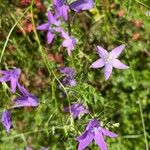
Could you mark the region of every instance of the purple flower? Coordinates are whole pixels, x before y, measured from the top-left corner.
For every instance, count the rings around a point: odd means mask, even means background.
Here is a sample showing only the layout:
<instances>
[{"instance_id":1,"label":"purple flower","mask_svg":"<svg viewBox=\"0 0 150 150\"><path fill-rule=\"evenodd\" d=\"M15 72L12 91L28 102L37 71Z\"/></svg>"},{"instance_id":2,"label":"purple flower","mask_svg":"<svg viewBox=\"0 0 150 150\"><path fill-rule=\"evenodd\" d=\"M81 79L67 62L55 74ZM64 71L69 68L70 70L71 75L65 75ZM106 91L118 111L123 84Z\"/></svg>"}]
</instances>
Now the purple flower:
<instances>
[{"instance_id":1,"label":"purple flower","mask_svg":"<svg viewBox=\"0 0 150 150\"><path fill-rule=\"evenodd\" d=\"M67 52L70 57L71 51L73 51L74 47L74 46L76 43L77 42L75 38L70 37L69 34L63 31L61 32L62 34L62 38L63 36L64 40L62 44L62 46L67 48Z\"/></svg>"},{"instance_id":2,"label":"purple flower","mask_svg":"<svg viewBox=\"0 0 150 150\"><path fill-rule=\"evenodd\" d=\"M94 139L97 145L98 143L99 148L102 150L107 150L107 148L106 144L104 140L104 136L108 136L112 138L114 138L118 136L118 135L105 129L101 127L100 122L95 119L91 119L93 120L90 120L86 128L86 129L82 135L76 138L76 140L78 140L79 141L78 150L82 150L86 148Z\"/></svg>"},{"instance_id":3,"label":"purple flower","mask_svg":"<svg viewBox=\"0 0 150 150\"><path fill-rule=\"evenodd\" d=\"M6 129L7 133L10 133L10 129L12 125L11 117L10 113L6 110L2 113L2 116L1 121L3 125Z\"/></svg>"},{"instance_id":4,"label":"purple flower","mask_svg":"<svg viewBox=\"0 0 150 150\"><path fill-rule=\"evenodd\" d=\"M67 67L63 67L59 69L62 74L63 72L64 76L64 77L62 81L63 85L67 85L74 86L76 85L76 82L74 78L75 76L75 71L71 68Z\"/></svg>"},{"instance_id":5,"label":"purple flower","mask_svg":"<svg viewBox=\"0 0 150 150\"><path fill-rule=\"evenodd\" d=\"M44 23L45 24L39 25L36 29L38 30L47 31L47 41L49 45L53 40L55 35L55 32L60 32L60 27L61 23L58 19L57 21L57 17L53 15L49 10L47 16L48 22Z\"/></svg>"},{"instance_id":6,"label":"purple flower","mask_svg":"<svg viewBox=\"0 0 150 150\"><path fill-rule=\"evenodd\" d=\"M126 45L121 45L117 47L110 52L108 53L105 49L100 46L95 47L97 48L97 51L99 55L101 58L96 61L93 63L92 64L90 67L93 68L100 68L104 66L105 66L104 71L105 80L107 80L110 76L112 73L112 71L113 67L119 69L128 69L129 67L117 59L119 55L120 55L123 50L125 46Z\"/></svg>"},{"instance_id":7,"label":"purple flower","mask_svg":"<svg viewBox=\"0 0 150 150\"><path fill-rule=\"evenodd\" d=\"M83 104L79 103L75 103L69 107L65 108L64 109L65 112L71 112L71 116L72 115L74 119L78 117L79 118L81 118L84 114L88 114L90 112L88 110L84 108Z\"/></svg>"},{"instance_id":8,"label":"purple flower","mask_svg":"<svg viewBox=\"0 0 150 150\"><path fill-rule=\"evenodd\" d=\"M68 21L68 16L69 6L65 5L65 1L63 0L53 0L53 4L56 12L56 16L61 17L66 21L67 19Z\"/></svg>"},{"instance_id":9,"label":"purple flower","mask_svg":"<svg viewBox=\"0 0 150 150\"><path fill-rule=\"evenodd\" d=\"M6 82L10 81L11 86L11 90L14 94L15 93L18 81L20 74L21 74L21 70L18 68L14 68L16 69L8 70L9 71L0 70L0 74L4 74L3 75L0 79L0 82Z\"/></svg>"},{"instance_id":10,"label":"purple flower","mask_svg":"<svg viewBox=\"0 0 150 150\"><path fill-rule=\"evenodd\" d=\"M92 0L78 0L70 4L70 8L77 12L79 12L83 10L88 10L93 8L94 6L94 1Z\"/></svg>"},{"instance_id":11,"label":"purple flower","mask_svg":"<svg viewBox=\"0 0 150 150\"><path fill-rule=\"evenodd\" d=\"M33 107L37 107L39 105L38 98L30 94L24 87L19 84L18 83L18 87L20 91L22 94L23 95L19 97L14 100L15 106L14 104L13 108L22 107L30 106Z\"/></svg>"},{"instance_id":12,"label":"purple flower","mask_svg":"<svg viewBox=\"0 0 150 150\"><path fill-rule=\"evenodd\" d=\"M32 150L32 148L30 147L26 147L26 150Z\"/></svg>"}]
</instances>

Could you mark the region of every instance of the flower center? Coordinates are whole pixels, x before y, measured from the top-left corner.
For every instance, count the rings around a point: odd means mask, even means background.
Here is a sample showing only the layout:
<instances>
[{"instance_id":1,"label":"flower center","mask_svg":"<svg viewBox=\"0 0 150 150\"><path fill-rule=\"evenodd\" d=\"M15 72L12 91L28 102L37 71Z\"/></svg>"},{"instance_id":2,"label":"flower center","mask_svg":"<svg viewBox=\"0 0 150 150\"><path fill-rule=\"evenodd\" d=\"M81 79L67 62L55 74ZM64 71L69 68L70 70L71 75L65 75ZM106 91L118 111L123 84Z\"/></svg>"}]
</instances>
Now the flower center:
<instances>
[{"instance_id":1,"label":"flower center","mask_svg":"<svg viewBox=\"0 0 150 150\"><path fill-rule=\"evenodd\" d=\"M100 129L99 127L94 127L91 132L94 133L96 133L101 130Z\"/></svg>"},{"instance_id":2,"label":"flower center","mask_svg":"<svg viewBox=\"0 0 150 150\"><path fill-rule=\"evenodd\" d=\"M109 54L107 56L106 55L104 59L105 63L111 63L113 61L113 57Z\"/></svg>"}]
</instances>

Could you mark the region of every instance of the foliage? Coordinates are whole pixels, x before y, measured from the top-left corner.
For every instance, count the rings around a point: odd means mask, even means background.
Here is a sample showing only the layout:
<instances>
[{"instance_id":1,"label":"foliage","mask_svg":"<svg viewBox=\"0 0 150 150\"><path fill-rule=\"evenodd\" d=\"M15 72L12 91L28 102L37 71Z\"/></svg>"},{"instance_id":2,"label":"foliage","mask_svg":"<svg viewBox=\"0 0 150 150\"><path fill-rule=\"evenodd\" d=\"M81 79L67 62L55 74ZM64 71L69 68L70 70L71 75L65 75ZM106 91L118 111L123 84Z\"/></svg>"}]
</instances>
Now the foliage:
<instances>
[{"instance_id":1,"label":"foliage","mask_svg":"<svg viewBox=\"0 0 150 150\"><path fill-rule=\"evenodd\" d=\"M71 35L79 40L70 58L67 54L66 49L60 46L62 41L58 36L51 45L46 44L45 34L38 31L38 36L33 32L34 28L32 17L33 17L36 25L43 23L46 19L45 14L47 9L51 8L51 2L47 0L43 0L45 10L42 11L33 4L33 15L32 12L32 5L22 6L19 0L0 0L0 37L1 69L7 69L15 66L21 68L22 72L20 82L39 98L41 104L36 108L22 108L12 110L13 129L11 130L11 134L7 135L1 124L0 127L0 149L5 150L22 150L29 145L36 150L40 149L42 146L47 147L53 150L75 150L78 144L75 138L83 132L89 119L94 117L101 121L104 127L108 128L119 134L118 139L106 139L109 150L144 150L146 143L144 132L145 129L146 133L146 137L150 142L150 126L149 122L150 118L150 102L148 101L150 97L150 53L149 48L150 40L150 16L146 16L146 12L150 10L150 5L149 0L139 1L123 0L125 1L111 0L96 0L96 7L89 11L84 11L76 15L71 25ZM98 59L94 45L100 45L109 50L123 43L126 44L125 50L120 59L131 67L123 71L114 69L111 78L107 81L104 80L102 69L94 69L89 68L92 62ZM63 109L73 102L81 102L89 109L91 113L82 117L82 119L73 121L69 114L65 113ZM76 74L77 86L73 87L65 87L60 84L62 76L57 68L62 66L70 66L76 70ZM8 108L13 104L13 99L17 96L9 93L6 84L0 85L0 112ZM23 16L13 29L10 36L4 53L3 48L10 31L22 14ZM97 150L98 148L93 142L88 149ZM31 32L28 27L29 24L32 24ZM37 38L40 40L40 47L37 39ZM72 17L75 12L71 12Z\"/></svg>"}]
</instances>

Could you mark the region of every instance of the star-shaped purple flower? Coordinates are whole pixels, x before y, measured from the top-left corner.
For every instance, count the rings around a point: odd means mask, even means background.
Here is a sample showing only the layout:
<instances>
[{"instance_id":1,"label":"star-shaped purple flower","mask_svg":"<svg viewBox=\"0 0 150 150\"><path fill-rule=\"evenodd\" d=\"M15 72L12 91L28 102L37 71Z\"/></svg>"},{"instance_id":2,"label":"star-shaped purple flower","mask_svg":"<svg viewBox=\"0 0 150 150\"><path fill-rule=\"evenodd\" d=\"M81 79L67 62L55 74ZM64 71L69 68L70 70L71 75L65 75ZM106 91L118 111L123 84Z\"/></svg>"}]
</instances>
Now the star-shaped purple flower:
<instances>
[{"instance_id":1,"label":"star-shaped purple flower","mask_svg":"<svg viewBox=\"0 0 150 150\"><path fill-rule=\"evenodd\" d=\"M14 100L15 106L14 104L13 108L22 107L37 107L39 105L38 98L29 93L24 87L19 84L18 85L19 90L22 94L23 95L19 97Z\"/></svg>"},{"instance_id":2,"label":"star-shaped purple flower","mask_svg":"<svg viewBox=\"0 0 150 150\"><path fill-rule=\"evenodd\" d=\"M70 4L70 8L76 12L79 12L83 10L88 10L93 8L94 6L94 1L92 0L78 0Z\"/></svg>"},{"instance_id":3,"label":"star-shaped purple flower","mask_svg":"<svg viewBox=\"0 0 150 150\"><path fill-rule=\"evenodd\" d=\"M65 5L65 1L63 0L54 0L52 1L56 12L56 16L61 17L66 21L67 19L68 21L68 16L69 6Z\"/></svg>"},{"instance_id":4,"label":"star-shaped purple flower","mask_svg":"<svg viewBox=\"0 0 150 150\"><path fill-rule=\"evenodd\" d=\"M1 121L3 125L6 129L6 132L9 133L10 133L10 129L12 125L11 117L10 113L6 110L2 113Z\"/></svg>"},{"instance_id":5,"label":"star-shaped purple flower","mask_svg":"<svg viewBox=\"0 0 150 150\"><path fill-rule=\"evenodd\" d=\"M62 46L67 48L67 52L69 56L71 55L71 51L73 51L74 47L75 43L76 45L77 40L76 39L71 37L70 35L69 37L69 34L63 31L62 30L61 34L64 39L63 44L62 42Z\"/></svg>"},{"instance_id":6,"label":"star-shaped purple flower","mask_svg":"<svg viewBox=\"0 0 150 150\"><path fill-rule=\"evenodd\" d=\"M76 138L76 140L78 140L79 141L78 150L82 150L86 148L94 139L97 145L98 143L99 148L102 150L107 150L107 148L106 144L104 140L104 136L108 136L112 138L114 138L118 136L118 135L105 129L101 127L100 122L95 119L91 119L93 120L90 120L86 128L86 129L82 135Z\"/></svg>"},{"instance_id":7,"label":"star-shaped purple flower","mask_svg":"<svg viewBox=\"0 0 150 150\"><path fill-rule=\"evenodd\" d=\"M119 69L128 69L129 67L121 62L121 61L117 59L119 55L120 55L123 50L125 46L126 45L121 44L123 45L121 45L115 48L110 52L108 53L105 49L100 46L95 47L97 48L97 51L99 55L99 56L102 57L93 63L92 64L90 67L93 68L101 68L101 67L105 66L104 71L105 80L107 80L110 76L112 73L112 71L113 67Z\"/></svg>"},{"instance_id":8,"label":"star-shaped purple flower","mask_svg":"<svg viewBox=\"0 0 150 150\"><path fill-rule=\"evenodd\" d=\"M15 93L18 81L19 77L20 77L21 71L19 68L14 68L14 69L6 71L2 70L0 70L0 74L4 74L2 75L4 76L0 77L0 82L6 82L10 81L11 86L11 90L14 94Z\"/></svg>"},{"instance_id":9,"label":"star-shaped purple flower","mask_svg":"<svg viewBox=\"0 0 150 150\"><path fill-rule=\"evenodd\" d=\"M59 68L60 72L64 74L64 77L62 81L63 85L67 85L74 86L76 85L76 82L74 78L75 76L75 72L72 68L68 67L61 67L63 68Z\"/></svg>"},{"instance_id":10,"label":"star-shaped purple flower","mask_svg":"<svg viewBox=\"0 0 150 150\"><path fill-rule=\"evenodd\" d=\"M38 30L47 31L47 41L49 45L53 40L55 36L55 32L60 32L60 27L61 23L59 19L58 21L58 17L53 15L50 11L48 11L47 16L48 22L44 23L45 24L39 25L36 29Z\"/></svg>"},{"instance_id":11,"label":"star-shaped purple flower","mask_svg":"<svg viewBox=\"0 0 150 150\"><path fill-rule=\"evenodd\" d=\"M86 109L85 108L82 103L75 103L69 107L65 108L64 109L65 112L71 112L71 114L74 119L78 117L79 118L81 118L84 114L88 114L90 112Z\"/></svg>"}]
</instances>

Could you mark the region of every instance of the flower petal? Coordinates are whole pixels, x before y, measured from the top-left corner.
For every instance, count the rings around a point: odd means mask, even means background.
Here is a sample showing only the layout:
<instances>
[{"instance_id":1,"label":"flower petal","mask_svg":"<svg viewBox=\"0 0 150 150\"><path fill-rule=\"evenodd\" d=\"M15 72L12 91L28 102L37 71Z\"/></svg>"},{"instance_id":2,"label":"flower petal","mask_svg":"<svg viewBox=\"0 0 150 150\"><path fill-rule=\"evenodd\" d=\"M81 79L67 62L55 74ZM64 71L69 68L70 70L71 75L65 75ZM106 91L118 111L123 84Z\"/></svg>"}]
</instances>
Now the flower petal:
<instances>
[{"instance_id":1,"label":"flower petal","mask_svg":"<svg viewBox=\"0 0 150 150\"><path fill-rule=\"evenodd\" d=\"M56 20L52 13L49 11L47 13L47 17L50 24L53 24Z\"/></svg>"},{"instance_id":2,"label":"flower petal","mask_svg":"<svg viewBox=\"0 0 150 150\"><path fill-rule=\"evenodd\" d=\"M11 90L14 94L16 91L16 90L18 79L14 78L12 78L11 81Z\"/></svg>"},{"instance_id":3,"label":"flower petal","mask_svg":"<svg viewBox=\"0 0 150 150\"><path fill-rule=\"evenodd\" d=\"M117 58L121 53L123 50L125 46L124 44L121 45L113 49L110 53L110 54L113 58Z\"/></svg>"},{"instance_id":4,"label":"flower petal","mask_svg":"<svg viewBox=\"0 0 150 150\"><path fill-rule=\"evenodd\" d=\"M0 70L0 74L8 74L9 72L10 71Z\"/></svg>"},{"instance_id":5,"label":"flower petal","mask_svg":"<svg viewBox=\"0 0 150 150\"><path fill-rule=\"evenodd\" d=\"M112 63L113 67L114 67L118 69L128 69L129 67L121 62L120 60L116 59L114 59Z\"/></svg>"},{"instance_id":6,"label":"flower petal","mask_svg":"<svg viewBox=\"0 0 150 150\"><path fill-rule=\"evenodd\" d=\"M6 82L10 80L10 76L8 75L4 75L4 76L0 78L0 82Z\"/></svg>"},{"instance_id":7,"label":"flower petal","mask_svg":"<svg viewBox=\"0 0 150 150\"><path fill-rule=\"evenodd\" d=\"M10 113L6 110L2 113L2 116L1 121L7 132L8 133L10 133L10 129L12 125L11 117Z\"/></svg>"},{"instance_id":8,"label":"flower petal","mask_svg":"<svg viewBox=\"0 0 150 150\"><path fill-rule=\"evenodd\" d=\"M48 30L49 26L49 23L45 23L43 24L42 24L36 27L37 30L44 30L42 31Z\"/></svg>"},{"instance_id":9,"label":"flower petal","mask_svg":"<svg viewBox=\"0 0 150 150\"><path fill-rule=\"evenodd\" d=\"M104 58L108 53L103 47L99 46L96 47L97 51L97 52L101 58Z\"/></svg>"},{"instance_id":10,"label":"flower petal","mask_svg":"<svg viewBox=\"0 0 150 150\"><path fill-rule=\"evenodd\" d=\"M18 83L17 85L20 92L25 96L30 95L30 93L23 87L25 86L22 86Z\"/></svg>"},{"instance_id":11,"label":"flower petal","mask_svg":"<svg viewBox=\"0 0 150 150\"><path fill-rule=\"evenodd\" d=\"M91 68L100 68L104 66L104 62L103 59L99 59L93 63L92 64L90 67Z\"/></svg>"},{"instance_id":12,"label":"flower petal","mask_svg":"<svg viewBox=\"0 0 150 150\"><path fill-rule=\"evenodd\" d=\"M48 30L47 36L47 40L48 44L52 44L50 43L52 42L54 38L54 34L53 34L49 31Z\"/></svg>"},{"instance_id":13,"label":"flower petal","mask_svg":"<svg viewBox=\"0 0 150 150\"><path fill-rule=\"evenodd\" d=\"M104 138L101 132L96 132L98 133L95 133L94 139L95 141L98 145L101 150L107 150L107 148L106 144L104 140Z\"/></svg>"},{"instance_id":14,"label":"flower petal","mask_svg":"<svg viewBox=\"0 0 150 150\"><path fill-rule=\"evenodd\" d=\"M79 140L78 150L84 150L93 140L93 134L89 133L84 139Z\"/></svg>"},{"instance_id":15,"label":"flower petal","mask_svg":"<svg viewBox=\"0 0 150 150\"><path fill-rule=\"evenodd\" d=\"M106 64L104 69L104 73L105 79L106 80L109 78L112 72L112 68L113 69L112 65L108 64Z\"/></svg>"},{"instance_id":16,"label":"flower petal","mask_svg":"<svg viewBox=\"0 0 150 150\"><path fill-rule=\"evenodd\" d=\"M60 12L62 17L63 17L64 20L68 20L68 13L69 7L67 5L63 5L61 8Z\"/></svg>"},{"instance_id":17,"label":"flower petal","mask_svg":"<svg viewBox=\"0 0 150 150\"><path fill-rule=\"evenodd\" d=\"M15 105L11 108L23 107L27 107L25 106L29 107L31 106L32 107L37 107L39 104L37 97L30 95L28 96L23 96L15 99L14 101Z\"/></svg>"},{"instance_id":18,"label":"flower petal","mask_svg":"<svg viewBox=\"0 0 150 150\"><path fill-rule=\"evenodd\" d=\"M69 82L70 86L76 86L76 81L73 79L72 78ZM69 55L69 54L68 53L68 55Z\"/></svg>"},{"instance_id":19,"label":"flower petal","mask_svg":"<svg viewBox=\"0 0 150 150\"><path fill-rule=\"evenodd\" d=\"M118 135L105 129L101 128L101 130L103 134L112 138L114 138L118 136Z\"/></svg>"},{"instance_id":20,"label":"flower petal","mask_svg":"<svg viewBox=\"0 0 150 150\"><path fill-rule=\"evenodd\" d=\"M94 7L94 3L93 0L78 0L70 4L70 8L77 12L78 12L82 10L86 10L90 9Z\"/></svg>"}]
</instances>

